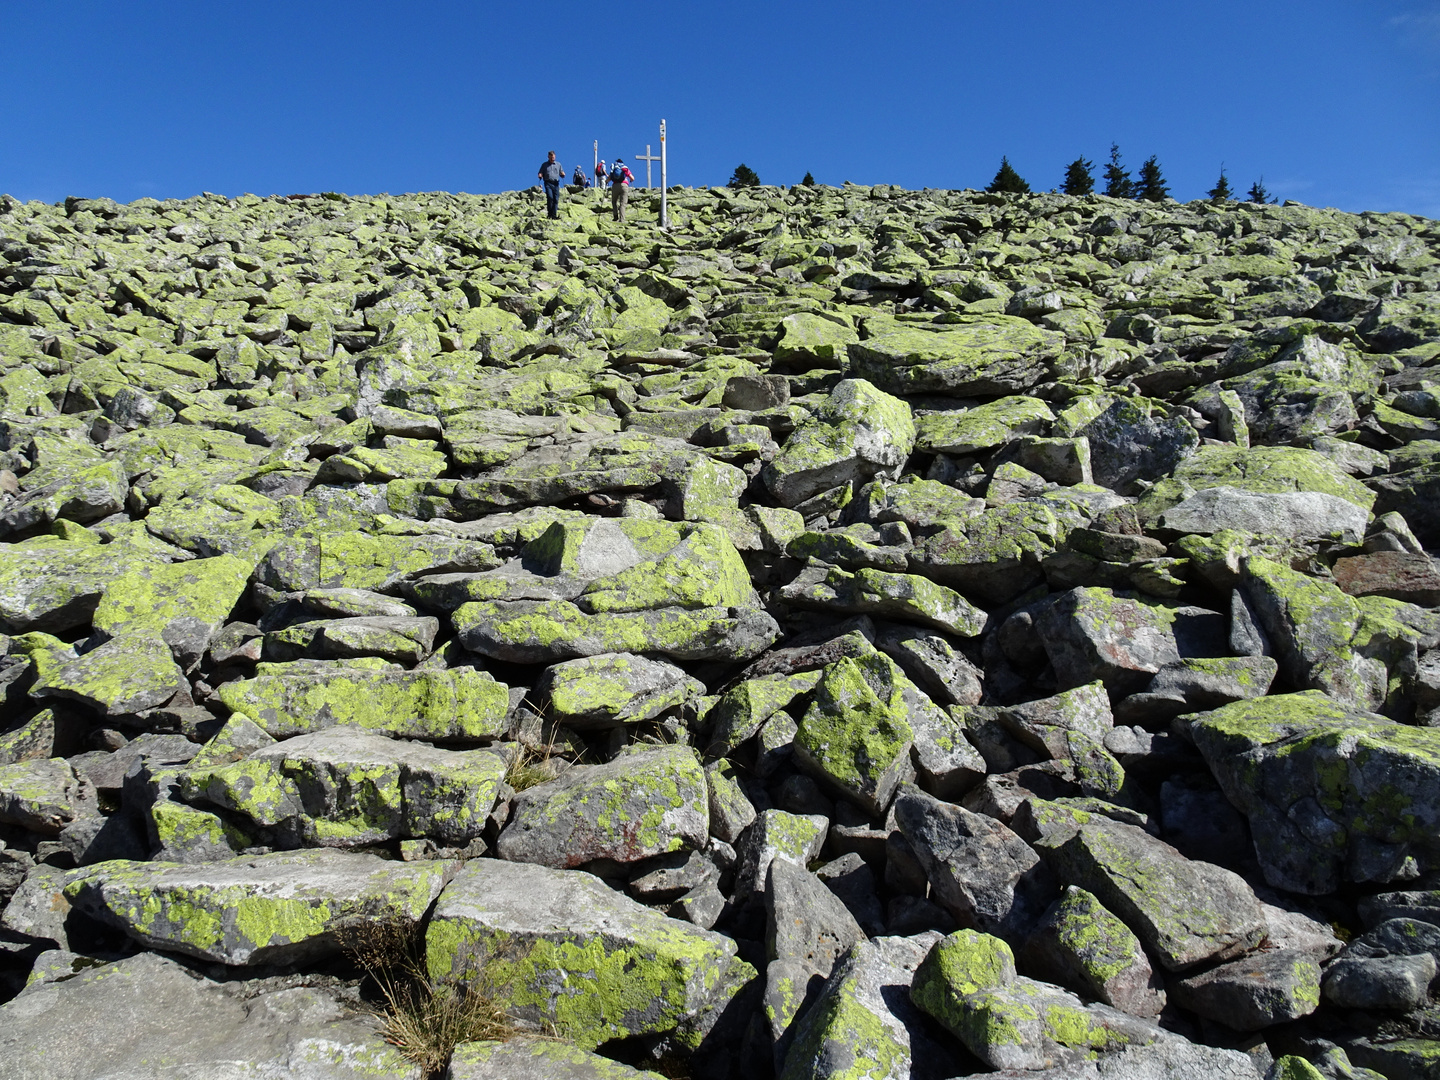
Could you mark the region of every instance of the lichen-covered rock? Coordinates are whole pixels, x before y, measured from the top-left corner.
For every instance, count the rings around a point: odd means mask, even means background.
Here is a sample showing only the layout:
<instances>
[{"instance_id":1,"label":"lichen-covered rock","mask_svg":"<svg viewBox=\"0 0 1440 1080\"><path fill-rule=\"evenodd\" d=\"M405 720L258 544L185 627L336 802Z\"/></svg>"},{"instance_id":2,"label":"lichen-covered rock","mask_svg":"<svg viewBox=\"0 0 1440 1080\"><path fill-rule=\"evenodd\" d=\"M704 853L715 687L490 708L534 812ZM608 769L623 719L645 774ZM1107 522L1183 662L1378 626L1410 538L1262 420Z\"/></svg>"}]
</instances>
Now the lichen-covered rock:
<instances>
[{"instance_id":1,"label":"lichen-covered rock","mask_svg":"<svg viewBox=\"0 0 1440 1080\"><path fill-rule=\"evenodd\" d=\"M1167 985L1172 1001L1205 1017L1238 1030L1253 1031L1311 1014L1320 1004L1321 974L1319 957L1306 951L1281 949L1261 952L1182 978L1170 980Z\"/></svg>"},{"instance_id":2,"label":"lichen-covered rock","mask_svg":"<svg viewBox=\"0 0 1440 1080\"><path fill-rule=\"evenodd\" d=\"M0 633L36 631L60 633L84 626L90 620L106 589L117 578L130 571L170 562L142 546L129 544L92 545L44 538L24 543L7 545L5 559L0 565Z\"/></svg>"},{"instance_id":3,"label":"lichen-covered rock","mask_svg":"<svg viewBox=\"0 0 1440 1080\"><path fill-rule=\"evenodd\" d=\"M537 696L548 703L547 716L576 729L603 729L654 718L699 695L700 685L677 666L628 653L615 653L581 658L553 665L544 671L533 689Z\"/></svg>"},{"instance_id":4,"label":"lichen-covered rock","mask_svg":"<svg viewBox=\"0 0 1440 1080\"><path fill-rule=\"evenodd\" d=\"M660 854L702 847L708 835L709 816L707 780L694 751L682 745L632 751L604 765L571 767L554 780L527 789L516 796L509 821L496 844L501 859L571 869L602 857L626 864Z\"/></svg>"},{"instance_id":5,"label":"lichen-covered rock","mask_svg":"<svg viewBox=\"0 0 1440 1080\"><path fill-rule=\"evenodd\" d=\"M203 976L172 960L148 952L109 963L90 962L61 978L34 984L0 1008L0 1050L13 1080L93 1080L124 1075L182 1078L282 1075L298 1080L340 1080L360 1076L382 1080L421 1080L422 1070L376 1032L372 1017L320 989L300 986L268 989L262 985L233 984Z\"/></svg>"},{"instance_id":6,"label":"lichen-covered rock","mask_svg":"<svg viewBox=\"0 0 1440 1080\"><path fill-rule=\"evenodd\" d=\"M308 846L358 846L396 838L430 837L444 843L463 845L480 835L495 804L506 768L505 758L488 751L457 752L384 737L357 727L332 727L257 749L238 762L184 771L180 784L187 799L244 815L258 826L276 830L279 837Z\"/></svg>"},{"instance_id":7,"label":"lichen-covered rock","mask_svg":"<svg viewBox=\"0 0 1440 1080\"><path fill-rule=\"evenodd\" d=\"M557 1040L522 1036L502 1041L461 1042L456 1046L442 1080L660 1080L660 1074L635 1068Z\"/></svg>"},{"instance_id":8,"label":"lichen-covered rock","mask_svg":"<svg viewBox=\"0 0 1440 1080\"><path fill-rule=\"evenodd\" d=\"M431 979L480 979L501 1004L518 1019L550 1025L557 1034L588 1050L613 1039L666 1033L704 1020L704 1014L723 1006L756 972L738 958L732 939L673 920L608 889L599 879L579 871L556 870L525 863L473 860L448 885L431 918L426 935L426 962Z\"/></svg>"},{"instance_id":9,"label":"lichen-covered rock","mask_svg":"<svg viewBox=\"0 0 1440 1080\"><path fill-rule=\"evenodd\" d=\"M1440 738L1433 729L1397 725L1315 691L1240 701L1197 717L1191 725L1192 737L1230 801L1247 815L1265 879L1275 887L1314 896L1331 892L1343 881L1386 882L1404 878L1412 864L1424 871L1437 863L1435 771L1440 765Z\"/></svg>"},{"instance_id":10,"label":"lichen-covered rock","mask_svg":"<svg viewBox=\"0 0 1440 1080\"><path fill-rule=\"evenodd\" d=\"M1169 971L1179 971L1203 961L1229 959L1259 946L1267 930L1258 899L1241 877L1220 867L1185 859L1178 851L1135 826L1100 816L1085 815L1082 823L1038 838L1034 845L1063 883L1086 889L1133 931Z\"/></svg>"},{"instance_id":11,"label":"lichen-covered rock","mask_svg":"<svg viewBox=\"0 0 1440 1080\"><path fill-rule=\"evenodd\" d=\"M353 726L398 737L449 740L483 740L501 735L509 708L507 688L487 673L471 668L405 671L396 669L374 670L337 663L320 668L277 664L253 678L224 684L217 695L227 707L254 720L264 731L279 739L335 726Z\"/></svg>"},{"instance_id":12,"label":"lichen-covered rock","mask_svg":"<svg viewBox=\"0 0 1440 1080\"><path fill-rule=\"evenodd\" d=\"M129 634L151 635L165 641L183 667L192 668L207 648L211 637L227 620L244 591L253 568L253 562L233 556L221 555L210 558L138 569L120 576L107 586L91 621L101 638L113 638Z\"/></svg>"},{"instance_id":13,"label":"lichen-covered rock","mask_svg":"<svg viewBox=\"0 0 1440 1080\"><path fill-rule=\"evenodd\" d=\"M0 766L0 820L49 836L57 835L65 825L96 809L93 789L68 762L58 758L28 760Z\"/></svg>"},{"instance_id":14,"label":"lichen-covered rock","mask_svg":"<svg viewBox=\"0 0 1440 1080\"><path fill-rule=\"evenodd\" d=\"M780 591L784 599L797 605L847 613L888 617L926 626L962 637L975 637L984 629L986 615L959 594L920 575L893 573L864 567L851 574L834 567L816 566L813 573L805 573Z\"/></svg>"},{"instance_id":15,"label":"lichen-covered rock","mask_svg":"<svg viewBox=\"0 0 1440 1080\"><path fill-rule=\"evenodd\" d=\"M32 689L36 697L77 702L104 716L126 716L167 703L189 688L184 674L172 657L171 647L158 636L139 633L112 639L52 672Z\"/></svg>"},{"instance_id":16,"label":"lichen-covered rock","mask_svg":"<svg viewBox=\"0 0 1440 1080\"><path fill-rule=\"evenodd\" d=\"M909 394L936 392L958 397L1023 393L1043 380L1050 360L1057 358L1064 344L1064 335L1038 328L1025 319L1000 315L987 315L964 319L959 326L898 328L849 346L850 370L890 393Z\"/></svg>"},{"instance_id":17,"label":"lichen-covered rock","mask_svg":"<svg viewBox=\"0 0 1440 1080\"><path fill-rule=\"evenodd\" d=\"M1054 981L1080 989L1088 995L1124 1012L1143 1017L1156 1016L1166 1004L1165 988L1150 964L1137 937L1117 917L1105 909L1095 896L1076 886L1069 886L1045 913L1023 950L1028 969Z\"/></svg>"},{"instance_id":18,"label":"lichen-covered rock","mask_svg":"<svg viewBox=\"0 0 1440 1080\"><path fill-rule=\"evenodd\" d=\"M876 476L892 478L898 475L915 444L915 425L908 405L861 378L844 380L834 388L811 422L796 429L777 457L766 466L763 475L766 486L782 505L794 506L826 490L848 482L860 482Z\"/></svg>"},{"instance_id":19,"label":"lichen-covered rock","mask_svg":"<svg viewBox=\"0 0 1440 1080\"><path fill-rule=\"evenodd\" d=\"M310 850L269 854L194 865L116 861L99 864L65 887L65 896L80 911L120 929L147 946L236 966L297 962L338 952L337 931L364 919L417 924L441 890L451 869L442 863L396 863L368 854Z\"/></svg>"}]
</instances>

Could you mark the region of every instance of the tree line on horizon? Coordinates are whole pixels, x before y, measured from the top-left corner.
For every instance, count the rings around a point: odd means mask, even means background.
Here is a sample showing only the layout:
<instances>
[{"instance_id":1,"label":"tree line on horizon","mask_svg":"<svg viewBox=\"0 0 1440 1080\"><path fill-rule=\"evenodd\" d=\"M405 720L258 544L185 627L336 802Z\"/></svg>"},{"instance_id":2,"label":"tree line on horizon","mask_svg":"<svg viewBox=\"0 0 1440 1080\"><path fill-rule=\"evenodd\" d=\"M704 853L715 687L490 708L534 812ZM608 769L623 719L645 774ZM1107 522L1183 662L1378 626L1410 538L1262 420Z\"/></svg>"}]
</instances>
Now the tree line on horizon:
<instances>
[{"instance_id":1,"label":"tree line on horizon","mask_svg":"<svg viewBox=\"0 0 1440 1080\"><path fill-rule=\"evenodd\" d=\"M1112 142L1109 161L1103 169L1104 194L1109 197L1158 202L1169 197L1169 190L1156 155L1148 157L1134 177L1122 164L1118 144ZM1068 164L1060 190L1064 194L1081 196L1095 193L1094 162L1081 156ZM1009 163L1007 156L1002 156L1001 166L985 191L994 193L1029 194L1033 189ZM1235 195L1222 162L1218 181L1207 193L1207 199L1216 203L1232 201ZM726 186L732 188L761 186L761 180L753 169L742 162L734 171ZM1249 189L1245 201L1259 203L1273 203L1277 201L1263 185L1263 174ZM816 181L808 170L801 182L803 186L815 186Z\"/></svg>"},{"instance_id":2,"label":"tree line on horizon","mask_svg":"<svg viewBox=\"0 0 1440 1080\"><path fill-rule=\"evenodd\" d=\"M1158 202L1169 197L1169 190L1156 155L1148 157L1134 177L1122 164L1118 144L1112 142L1109 161L1103 168L1104 189L1102 193L1110 197ZM1088 195L1095 192L1094 162L1081 156L1069 163L1059 191L1068 195ZM1030 193L1033 189L1008 162L1008 157L1003 156L1000 168L985 190L991 192L1022 194ZM1234 200L1235 195L1222 162L1218 181L1207 193L1208 200L1218 203ZM1265 187L1262 176L1252 184L1245 198L1249 202L1272 203L1277 201Z\"/></svg>"}]
</instances>

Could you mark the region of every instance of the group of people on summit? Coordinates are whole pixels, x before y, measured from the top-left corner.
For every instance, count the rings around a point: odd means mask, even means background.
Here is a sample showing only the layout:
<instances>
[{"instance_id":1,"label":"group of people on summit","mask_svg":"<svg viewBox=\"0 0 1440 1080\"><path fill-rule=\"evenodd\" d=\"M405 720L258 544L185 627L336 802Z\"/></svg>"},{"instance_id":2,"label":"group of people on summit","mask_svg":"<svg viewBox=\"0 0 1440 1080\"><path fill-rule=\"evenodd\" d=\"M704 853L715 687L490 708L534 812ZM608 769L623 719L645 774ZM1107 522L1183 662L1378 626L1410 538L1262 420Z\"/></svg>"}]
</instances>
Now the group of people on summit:
<instances>
[{"instance_id":1,"label":"group of people on summit","mask_svg":"<svg viewBox=\"0 0 1440 1080\"><path fill-rule=\"evenodd\" d=\"M617 158L609 167L602 159L595 165L595 187L603 187L608 181L611 195L612 217L617 222L624 222L629 187L636 180L622 158ZM565 168L557 159L554 151L550 151L546 160L540 167L536 177L542 182L545 193L548 218L557 219L561 186L566 178ZM582 168L577 165L574 171L573 183L580 188L590 186Z\"/></svg>"}]
</instances>

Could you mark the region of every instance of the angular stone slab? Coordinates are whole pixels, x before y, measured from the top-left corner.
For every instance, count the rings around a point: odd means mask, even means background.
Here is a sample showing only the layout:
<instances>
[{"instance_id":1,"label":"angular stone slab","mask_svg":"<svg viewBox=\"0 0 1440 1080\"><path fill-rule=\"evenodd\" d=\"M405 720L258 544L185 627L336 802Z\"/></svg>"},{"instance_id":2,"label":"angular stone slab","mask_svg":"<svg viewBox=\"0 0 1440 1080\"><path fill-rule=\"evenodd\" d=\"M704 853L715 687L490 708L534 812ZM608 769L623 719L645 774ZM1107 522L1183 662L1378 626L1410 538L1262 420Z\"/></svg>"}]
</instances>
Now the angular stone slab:
<instances>
[{"instance_id":1,"label":"angular stone slab","mask_svg":"<svg viewBox=\"0 0 1440 1080\"><path fill-rule=\"evenodd\" d=\"M704 847L709 832L708 788L703 769L691 748L675 745L629 752L604 765L570 768L554 780L526 789L515 796L510 821L497 839L497 851L502 859L560 868L573 868L602 857L626 864L664 853Z\"/></svg>"},{"instance_id":2,"label":"angular stone slab","mask_svg":"<svg viewBox=\"0 0 1440 1080\"><path fill-rule=\"evenodd\" d=\"M926 453L971 454L1001 445L1020 435L1039 434L1048 429L1054 418L1048 405L1035 397L1012 396L964 410L928 413L916 418L917 448Z\"/></svg>"},{"instance_id":3,"label":"angular stone slab","mask_svg":"<svg viewBox=\"0 0 1440 1080\"><path fill-rule=\"evenodd\" d=\"M471 860L449 885L436 906L426 935L427 965L431 979L468 979L480 976L502 1004L521 1020L552 1025L557 1034L588 1050L613 1039L672 1032L727 1002L756 972L737 957L734 940L667 917L612 890L590 874L487 859Z\"/></svg>"},{"instance_id":4,"label":"angular stone slab","mask_svg":"<svg viewBox=\"0 0 1440 1080\"><path fill-rule=\"evenodd\" d=\"M519 1037L503 1042L493 1041L460 1043L456 1047L442 1080L662 1080L661 1074L633 1068L624 1064L555 1040Z\"/></svg>"},{"instance_id":5,"label":"angular stone slab","mask_svg":"<svg viewBox=\"0 0 1440 1080\"><path fill-rule=\"evenodd\" d=\"M548 700L547 718L580 730L612 728L653 718L703 693L703 686L674 665L627 653L614 653L576 659L552 666L542 673L532 691L540 701Z\"/></svg>"},{"instance_id":6,"label":"angular stone slab","mask_svg":"<svg viewBox=\"0 0 1440 1080\"><path fill-rule=\"evenodd\" d=\"M914 732L909 721L901 683L909 684L894 661L875 651L857 658L844 658L826 668L794 738L794 754L801 767L873 816L882 815L899 784L905 779Z\"/></svg>"},{"instance_id":7,"label":"angular stone slab","mask_svg":"<svg viewBox=\"0 0 1440 1080\"><path fill-rule=\"evenodd\" d=\"M108 1080L119 1077L145 1077L157 1080L248 1080L252 1077L281 1076L291 1080L422 1080L422 1071L379 1035L373 1016L346 1006L317 988L296 987L245 996L245 984L220 983L200 976L173 960L148 952L116 962L90 967L64 979L35 984L0 1008L0 1054L9 1080Z\"/></svg>"},{"instance_id":8,"label":"angular stone slab","mask_svg":"<svg viewBox=\"0 0 1440 1080\"><path fill-rule=\"evenodd\" d=\"M909 999L908 989L923 958L938 935L931 933L910 938L882 937L857 943L836 965L814 1005L799 1020L779 1080L826 1080L841 1077L864 1077L868 1080L909 1080L915 1062L924 1062L934 1077L962 1075L965 1070L959 1055L927 1032L928 1020Z\"/></svg>"},{"instance_id":9,"label":"angular stone slab","mask_svg":"<svg viewBox=\"0 0 1440 1080\"><path fill-rule=\"evenodd\" d=\"M409 671L364 669L337 664L318 671L311 665L297 665L294 670L223 684L218 691L219 700L233 711L249 717L273 737L282 738L336 726L354 726L399 737L446 740L480 740L502 735L509 710L508 686L473 668Z\"/></svg>"},{"instance_id":10,"label":"angular stone slab","mask_svg":"<svg viewBox=\"0 0 1440 1080\"><path fill-rule=\"evenodd\" d=\"M936 900L950 910L958 922L1018 943L1026 938L1054 898L1057 888L1053 875L1027 843L999 821L934 798L917 789L907 787L895 801L895 820L930 882Z\"/></svg>"},{"instance_id":11,"label":"angular stone slab","mask_svg":"<svg viewBox=\"0 0 1440 1080\"><path fill-rule=\"evenodd\" d=\"M1440 605L1440 573L1429 555L1403 551L1376 551L1362 555L1337 559L1333 568L1337 585L1352 597L1376 595L1429 607Z\"/></svg>"},{"instance_id":12,"label":"angular stone slab","mask_svg":"<svg viewBox=\"0 0 1440 1080\"><path fill-rule=\"evenodd\" d=\"M210 558L133 570L117 578L106 589L92 619L95 630L105 639L131 634L147 634L166 640L178 660L187 666L199 660L214 633L225 623L247 586L254 563L229 554Z\"/></svg>"},{"instance_id":13,"label":"angular stone slab","mask_svg":"<svg viewBox=\"0 0 1440 1080\"><path fill-rule=\"evenodd\" d=\"M908 405L862 379L846 379L837 384L810 422L799 427L761 474L765 484L781 505L791 507L840 484L864 481L876 476L895 478L915 445L915 426Z\"/></svg>"},{"instance_id":14,"label":"angular stone slab","mask_svg":"<svg viewBox=\"0 0 1440 1080\"><path fill-rule=\"evenodd\" d=\"M272 853L198 865L117 861L99 864L64 889L75 908L120 929L147 946L235 966L302 962L339 951L336 932L359 921L419 922L443 886L452 866L438 862L399 863L371 855L325 850Z\"/></svg>"},{"instance_id":15,"label":"angular stone slab","mask_svg":"<svg viewBox=\"0 0 1440 1080\"><path fill-rule=\"evenodd\" d=\"M1317 690L1237 702L1197 717L1191 724L1191 735L1229 800L1247 816L1265 879L1275 887L1314 896L1333 892L1342 881L1381 882L1406 879L1413 865L1422 874L1440 867L1440 731L1397 724L1349 706Z\"/></svg>"},{"instance_id":16,"label":"angular stone slab","mask_svg":"<svg viewBox=\"0 0 1440 1080\"><path fill-rule=\"evenodd\" d=\"M890 393L907 394L934 392L959 397L977 395L992 396L1021 393L1044 381L1050 369L1050 361L1061 353L1065 335L1041 329L1022 318L988 314L960 325L934 330L906 328L880 334L847 347L851 371Z\"/></svg>"},{"instance_id":17,"label":"angular stone slab","mask_svg":"<svg viewBox=\"0 0 1440 1080\"><path fill-rule=\"evenodd\" d=\"M348 847L398 838L429 837L443 843L463 845L480 835L495 804L506 770L505 758L487 750L456 752L386 737L352 727L334 727L261 748L239 762L183 772L181 789L191 802L204 802L247 816L261 826L279 828L287 836L309 845Z\"/></svg>"},{"instance_id":18,"label":"angular stone slab","mask_svg":"<svg viewBox=\"0 0 1440 1080\"><path fill-rule=\"evenodd\" d=\"M1226 960L1258 947L1268 929L1254 892L1237 874L1214 865L1185 859L1179 852L1136 826L1088 814L1088 820L1073 829L1060 829L1035 841L1034 846L1064 883L1078 886L1093 894L1110 911L1123 920L1169 971L1179 971L1207 960Z\"/></svg>"},{"instance_id":19,"label":"angular stone slab","mask_svg":"<svg viewBox=\"0 0 1440 1080\"><path fill-rule=\"evenodd\" d=\"M962 637L976 637L984 629L987 616L959 593L918 574L901 574L864 567L852 574L838 568L817 566L781 589L781 597L792 604L829 611L885 617L930 627Z\"/></svg>"},{"instance_id":20,"label":"angular stone slab","mask_svg":"<svg viewBox=\"0 0 1440 1080\"><path fill-rule=\"evenodd\" d=\"M62 828L78 817L97 812L93 789L64 758L26 760L0 767L0 820L49 836L58 835Z\"/></svg>"},{"instance_id":21,"label":"angular stone slab","mask_svg":"<svg viewBox=\"0 0 1440 1080\"><path fill-rule=\"evenodd\" d=\"M315 538L286 539L271 549L255 571L255 580L280 592L299 592L316 588L388 589L407 578L428 573L487 571L501 565L491 545L445 535L391 536L360 532L330 532Z\"/></svg>"},{"instance_id":22,"label":"angular stone slab","mask_svg":"<svg viewBox=\"0 0 1440 1080\"><path fill-rule=\"evenodd\" d=\"M168 703L190 685L172 657L172 648L158 637L145 634L127 635L109 641L71 661L38 682L31 692L38 698L77 702L105 716L125 716Z\"/></svg>"},{"instance_id":23,"label":"angular stone slab","mask_svg":"<svg viewBox=\"0 0 1440 1080\"><path fill-rule=\"evenodd\" d=\"M48 539L7 546L6 558L0 568L0 632L12 634L36 631L59 634L88 624L109 584L128 572L163 565L166 560L136 545L119 543L104 545L69 543Z\"/></svg>"},{"instance_id":24,"label":"angular stone slab","mask_svg":"<svg viewBox=\"0 0 1440 1080\"><path fill-rule=\"evenodd\" d=\"M1369 519L1368 511L1349 500L1323 492L1282 492L1256 493L1222 485L1200 491L1162 513L1158 522L1160 528L1186 534L1209 535L1226 529L1284 538L1311 538L1335 536L1347 543L1355 543L1364 535Z\"/></svg>"},{"instance_id":25,"label":"angular stone slab","mask_svg":"<svg viewBox=\"0 0 1440 1080\"><path fill-rule=\"evenodd\" d=\"M1181 979L1171 979L1167 985L1171 999L1180 1006L1236 1030L1255 1031L1308 1015L1319 1007L1321 994L1320 958L1315 954L1303 951L1283 949L1257 953Z\"/></svg>"}]
</instances>

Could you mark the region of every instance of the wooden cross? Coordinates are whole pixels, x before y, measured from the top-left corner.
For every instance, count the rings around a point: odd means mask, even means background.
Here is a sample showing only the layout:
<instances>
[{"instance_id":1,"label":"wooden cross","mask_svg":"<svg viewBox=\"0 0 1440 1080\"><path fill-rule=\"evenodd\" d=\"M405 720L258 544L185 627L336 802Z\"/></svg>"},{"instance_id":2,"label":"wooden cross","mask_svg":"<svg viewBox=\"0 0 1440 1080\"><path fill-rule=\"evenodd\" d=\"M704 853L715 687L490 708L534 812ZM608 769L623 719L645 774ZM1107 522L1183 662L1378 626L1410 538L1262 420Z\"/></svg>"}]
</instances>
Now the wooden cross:
<instances>
[{"instance_id":1,"label":"wooden cross","mask_svg":"<svg viewBox=\"0 0 1440 1080\"><path fill-rule=\"evenodd\" d=\"M666 121L661 118L659 132L661 155L661 199L660 228L669 230L667 197L668 189L666 154Z\"/></svg>"},{"instance_id":2,"label":"wooden cross","mask_svg":"<svg viewBox=\"0 0 1440 1080\"><path fill-rule=\"evenodd\" d=\"M643 155L635 155L637 161L641 160L646 161L647 179L646 187L648 191L652 186L651 179L651 174L652 162L660 161L662 157L650 154L651 148L650 144L646 144L646 153Z\"/></svg>"}]
</instances>

